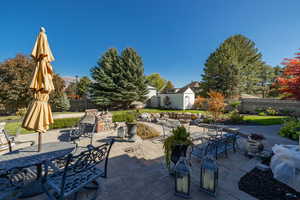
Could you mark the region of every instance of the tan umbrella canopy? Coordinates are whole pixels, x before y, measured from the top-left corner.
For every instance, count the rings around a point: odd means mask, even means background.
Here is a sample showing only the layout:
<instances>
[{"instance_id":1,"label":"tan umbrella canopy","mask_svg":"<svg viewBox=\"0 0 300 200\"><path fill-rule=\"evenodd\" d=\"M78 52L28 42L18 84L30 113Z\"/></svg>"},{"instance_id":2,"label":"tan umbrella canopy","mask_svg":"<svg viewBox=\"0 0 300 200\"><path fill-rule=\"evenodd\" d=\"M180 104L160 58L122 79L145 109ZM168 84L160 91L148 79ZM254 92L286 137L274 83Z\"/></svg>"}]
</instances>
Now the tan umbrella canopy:
<instances>
[{"instance_id":1,"label":"tan umbrella canopy","mask_svg":"<svg viewBox=\"0 0 300 200\"><path fill-rule=\"evenodd\" d=\"M49 125L53 123L53 119L50 105L48 104L49 96L50 92L54 90L54 86L52 81L53 75L53 71L50 62L55 61L48 43L47 37L45 33L45 29L41 26L40 32L35 43L33 50L31 55L35 61L36 65L35 71L31 82L30 87L34 92L34 99L29 106L26 114L22 123L22 127L30 130L34 130L39 133L38 140L38 149L40 152L41 142L41 133L45 132L49 129Z\"/></svg>"}]
</instances>

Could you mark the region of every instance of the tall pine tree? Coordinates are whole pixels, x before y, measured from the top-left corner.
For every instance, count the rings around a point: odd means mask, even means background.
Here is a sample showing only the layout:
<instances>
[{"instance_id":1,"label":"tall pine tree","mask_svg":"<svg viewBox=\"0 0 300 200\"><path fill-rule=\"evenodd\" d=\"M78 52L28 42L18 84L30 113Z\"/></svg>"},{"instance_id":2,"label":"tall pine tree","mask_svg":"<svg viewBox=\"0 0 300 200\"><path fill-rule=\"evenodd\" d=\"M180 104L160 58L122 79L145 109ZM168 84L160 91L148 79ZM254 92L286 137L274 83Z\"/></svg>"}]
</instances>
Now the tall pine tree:
<instances>
[{"instance_id":1,"label":"tall pine tree","mask_svg":"<svg viewBox=\"0 0 300 200\"><path fill-rule=\"evenodd\" d=\"M146 81L144 75L144 70L142 61L138 54L131 48L124 49L120 57L116 49L112 48L107 51L99 60L96 66L91 69L92 77L94 81L91 85L91 96L93 101L98 105L102 107L108 107L127 108L131 102L136 101L143 101L146 99L147 89Z\"/></svg>"},{"instance_id":2,"label":"tall pine tree","mask_svg":"<svg viewBox=\"0 0 300 200\"><path fill-rule=\"evenodd\" d=\"M252 93L256 90L255 86L258 84L259 80L256 75L260 70L261 66L265 64L262 60L262 56L255 47L255 43L249 39L242 35L235 35L228 38L210 55L205 64L204 73L202 76L203 82L202 86L205 93L206 93L210 90L221 92L228 97L232 97L240 94L243 92Z\"/></svg>"}]
</instances>

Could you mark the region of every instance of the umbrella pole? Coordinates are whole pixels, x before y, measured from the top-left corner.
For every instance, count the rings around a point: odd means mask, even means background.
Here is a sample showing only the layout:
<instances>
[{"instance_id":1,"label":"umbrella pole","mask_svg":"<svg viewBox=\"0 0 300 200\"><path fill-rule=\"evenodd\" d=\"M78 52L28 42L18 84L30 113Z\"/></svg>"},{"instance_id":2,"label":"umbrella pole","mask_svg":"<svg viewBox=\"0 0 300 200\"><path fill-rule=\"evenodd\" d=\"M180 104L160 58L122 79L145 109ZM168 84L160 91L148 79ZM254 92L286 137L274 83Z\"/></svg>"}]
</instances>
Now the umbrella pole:
<instances>
[{"instance_id":1,"label":"umbrella pole","mask_svg":"<svg viewBox=\"0 0 300 200\"><path fill-rule=\"evenodd\" d=\"M38 132L38 152L42 151L41 150L41 141L42 137L41 139L42 135L41 137L41 132Z\"/></svg>"}]
</instances>

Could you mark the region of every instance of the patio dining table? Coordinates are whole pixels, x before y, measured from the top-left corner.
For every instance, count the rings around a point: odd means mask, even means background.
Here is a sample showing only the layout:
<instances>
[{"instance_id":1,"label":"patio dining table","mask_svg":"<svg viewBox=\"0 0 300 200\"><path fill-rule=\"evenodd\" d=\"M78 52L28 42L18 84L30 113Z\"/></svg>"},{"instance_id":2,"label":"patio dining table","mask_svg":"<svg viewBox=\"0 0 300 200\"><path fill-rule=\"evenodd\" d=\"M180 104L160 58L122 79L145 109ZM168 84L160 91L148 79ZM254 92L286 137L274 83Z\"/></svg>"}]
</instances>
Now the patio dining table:
<instances>
[{"instance_id":1,"label":"patio dining table","mask_svg":"<svg viewBox=\"0 0 300 200\"><path fill-rule=\"evenodd\" d=\"M40 181L42 174L42 165L44 161L50 161L54 159L62 157L72 152L75 148L75 144L64 142L56 142L52 143L46 143L42 144L42 150L38 151L37 145L24 148L7 153L0 156L0 174L4 173L11 169L18 167L23 168L29 167L36 166L37 180L32 183L33 185L27 186L29 187L23 190L25 191L22 196L26 197L33 196L42 192Z\"/></svg>"}]
</instances>

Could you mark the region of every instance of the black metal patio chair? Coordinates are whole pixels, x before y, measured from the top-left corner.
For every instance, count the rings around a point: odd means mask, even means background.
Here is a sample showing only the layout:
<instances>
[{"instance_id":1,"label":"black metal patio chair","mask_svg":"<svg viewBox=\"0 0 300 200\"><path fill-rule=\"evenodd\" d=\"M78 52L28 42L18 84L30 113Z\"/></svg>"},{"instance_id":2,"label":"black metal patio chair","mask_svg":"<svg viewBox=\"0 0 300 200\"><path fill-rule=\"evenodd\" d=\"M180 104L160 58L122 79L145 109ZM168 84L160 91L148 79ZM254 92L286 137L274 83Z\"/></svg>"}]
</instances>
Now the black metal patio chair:
<instances>
[{"instance_id":1,"label":"black metal patio chair","mask_svg":"<svg viewBox=\"0 0 300 200\"><path fill-rule=\"evenodd\" d=\"M33 141L20 141L16 140L14 136L9 135L5 128L6 123L5 122L1 122L0 125L0 151L8 149L10 153L11 151L12 153L12 147L16 145L29 143L31 145L29 146L33 146L36 143Z\"/></svg>"},{"instance_id":2,"label":"black metal patio chair","mask_svg":"<svg viewBox=\"0 0 300 200\"><path fill-rule=\"evenodd\" d=\"M43 179L43 184L44 190L50 199L57 199L62 200L70 196L75 195L75 199L77 196L77 192L83 188L88 186L89 184L93 184L94 187L89 189L98 189L98 183L96 179L100 177L105 178L107 177L107 173L108 159L111 148L115 140L111 140L111 141L97 147L90 145L88 146L88 150L82 152L78 155L69 154L68 156L61 159L55 160L51 162L45 162L45 175ZM49 168L55 169L49 174ZM93 196L92 199L96 198L96 196ZM102 162L102 166L98 165Z\"/></svg>"}]
</instances>

